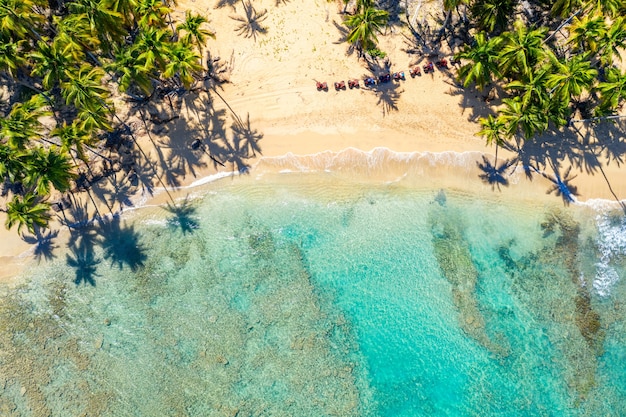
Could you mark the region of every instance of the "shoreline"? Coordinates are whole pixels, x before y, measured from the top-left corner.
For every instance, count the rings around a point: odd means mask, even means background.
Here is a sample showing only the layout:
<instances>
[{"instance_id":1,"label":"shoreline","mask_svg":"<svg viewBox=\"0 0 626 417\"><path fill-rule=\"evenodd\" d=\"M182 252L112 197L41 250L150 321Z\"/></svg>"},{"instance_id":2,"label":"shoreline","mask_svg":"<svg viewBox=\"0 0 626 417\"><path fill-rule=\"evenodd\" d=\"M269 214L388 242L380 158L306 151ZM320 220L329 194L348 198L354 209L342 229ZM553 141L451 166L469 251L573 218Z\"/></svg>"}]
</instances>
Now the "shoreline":
<instances>
[{"instance_id":1,"label":"shoreline","mask_svg":"<svg viewBox=\"0 0 626 417\"><path fill-rule=\"evenodd\" d=\"M140 206L164 204L171 189L186 190L195 184L200 187L209 178L238 176L238 163L248 167L247 175L256 176L259 165L296 158L319 166L330 154L338 155L353 147L367 154L383 147L410 159L416 155L475 152L493 161L495 149L487 147L483 139L476 136L479 127L476 119L489 113L489 106L482 92L470 88L460 89L454 79L455 67L414 78L408 77L408 69L415 64L421 65L429 58L406 52L402 27L395 27L379 39L381 49L386 52L393 71L405 71L407 80L395 81L376 88L362 87L344 91L332 90L332 82L370 75L375 71L348 51L336 27L341 27L343 15L339 4L298 0L278 4L268 0L255 1L255 8L271 10L264 24L269 30L257 39L238 35L232 16L242 15L242 7L239 3L217 8L214 0L181 0L173 14L175 19L181 19L187 10L208 16L217 39L206 44L213 57L222 56L221 62L228 66L228 82L215 87L220 94L186 93L176 119L160 125L142 120L149 111L144 107L137 109L120 102L120 113L137 126L138 141L155 167L142 173L151 183L153 195L144 194L137 186L125 195L117 195L117 187L128 186L127 175L122 171L111 181L103 181L93 188L100 212L133 210ZM602 175L608 178L617 197L626 198L626 181L621 181L621 168L613 161L600 172L585 172L588 167L583 155L573 155L580 160L565 160L565 164L577 163L572 172L576 177L572 183L579 189L579 201L615 201ZM0 263L3 267L0 282L4 282L15 261L28 258L34 247L23 241L14 229L0 231ZM219 151L235 148L237 152L221 168L205 154L195 154L189 147L198 138ZM543 195L553 185L539 174L523 186L535 189L536 196ZM328 82L331 89L326 92L316 91L315 80ZM498 162L514 155L499 148ZM88 210L94 210L86 196L82 195L80 200ZM482 188L480 177L473 176L477 188ZM547 197L558 203L563 200L552 194ZM431 174L445 176L449 168ZM440 50L441 55L450 56L452 51ZM301 15L305 8L309 13L305 19ZM168 182L167 192L160 185ZM4 215L0 212L0 221L4 225Z\"/></svg>"},{"instance_id":2,"label":"shoreline","mask_svg":"<svg viewBox=\"0 0 626 417\"><path fill-rule=\"evenodd\" d=\"M474 163L484 156L490 159L494 156L477 151L411 152L398 152L385 147L379 147L366 151L352 147L337 151L325 150L313 154L297 155L293 153L258 158L248 172L220 171L195 178L190 182L175 188L155 188L152 196L140 196L140 203L103 216L105 219L116 218L124 219L128 215L145 209L162 207L170 203L170 196L177 202L189 198L201 198L209 192L212 185L227 179L235 180L241 177L248 180L255 181L269 175L301 175L326 173L341 176L344 180L390 186L408 180L407 187L415 186L424 180L448 182L456 185L456 189L469 189L470 193L490 192L490 186L479 179L477 175L479 171ZM13 252L0 257L3 268L0 274L0 284L12 286L20 283L20 273L35 260L34 253L35 245L27 243L14 231L5 231L2 253L7 253L7 248L14 248ZM511 175L512 183L500 189L491 189L494 196L559 204L559 197L542 193L540 185L525 178L519 170ZM592 197L586 200L578 200L571 205L604 211L619 209L619 204L613 199ZM69 226L60 226L55 220L57 236L54 242L59 244L57 251L63 252L63 245L69 238ZM97 219L91 218L88 223L96 225ZM541 177L544 187L550 183Z\"/></svg>"}]
</instances>

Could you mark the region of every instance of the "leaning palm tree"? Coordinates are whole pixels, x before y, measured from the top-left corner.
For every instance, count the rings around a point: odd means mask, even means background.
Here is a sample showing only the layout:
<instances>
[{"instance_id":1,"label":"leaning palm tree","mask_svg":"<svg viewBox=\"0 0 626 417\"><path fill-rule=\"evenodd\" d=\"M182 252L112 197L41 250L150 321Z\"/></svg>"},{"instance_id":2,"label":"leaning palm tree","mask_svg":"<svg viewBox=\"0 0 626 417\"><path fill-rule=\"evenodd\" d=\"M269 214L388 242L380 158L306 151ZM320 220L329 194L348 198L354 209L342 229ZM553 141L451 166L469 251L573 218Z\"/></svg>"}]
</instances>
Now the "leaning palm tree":
<instances>
[{"instance_id":1,"label":"leaning palm tree","mask_svg":"<svg viewBox=\"0 0 626 417\"><path fill-rule=\"evenodd\" d=\"M21 196L14 196L13 200L7 204L6 213L6 220L5 225L7 229L11 229L15 224L19 234L24 226L29 232L34 233L36 226L41 227L46 227L51 217L49 211L50 205L41 201L38 197L31 193Z\"/></svg>"},{"instance_id":2,"label":"leaning palm tree","mask_svg":"<svg viewBox=\"0 0 626 417\"><path fill-rule=\"evenodd\" d=\"M146 68L143 62L137 58L140 54L138 50L132 49L123 46L115 52L115 58L110 64L105 67L108 71L113 71L117 77L117 84L119 92L127 92L132 85L136 85L145 95L149 96L153 91L152 79L156 79L156 75L152 73L155 68Z\"/></svg>"},{"instance_id":3,"label":"leaning palm tree","mask_svg":"<svg viewBox=\"0 0 626 417\"><path fill-rule=\"evenodd\" d=\"M72 51L65 50L59 43L51 42L46 38L42 38L39 42L38 40L36 49L28 55L32 63L32 68L31 75L42 77L42 84L45 89L49 89L55 86L57 82L62 82L68 79L68 74L74 66L76 61L73 60Z\"/></svg>"},{"instance_id":4,"label":"leaning palm tree","mask_svg":"<svg viewBox=\"0 0 626 417\"><path fill-rule=\"evenodd\" d=\"M59 138L61 151L66 152L74 151L77 157L87 164L88 160L85 150L89 146L94 145L97 140L89 131L80 126L78 121L74 120L71 124L63 123L63 125L57 127L50 132L50 137L55 137Z\"/></svg>"},{"instance_id":5,"label":"leaning palm tree","mask_svg":"<svg viewBox=\"0 0 626 417\"><path fill-rule=\"evenodd\" d=\"M376 34L382 32L382 28L387 24L390 14L386 11L377 9L372 6L367 6L360 12L345 19L345 24L351 29L347 37L348 42L356 46L360 52L370 50L375 48L378 42Z\"/></svg>"},{"instance_id":6,"label":"leaning palm tree","mask_svg":"<svg viewBox=\"0 0 626 417\"><path fill-rule=\"evenodd\" d=\"M463 59L471 61L459 68L457 76L462 81L465 88L474 82L481 91L487 84L491 83L493 77L499 78L498 56L502 41L502 37L496 37L488 40L485 32L479 32L475 37L471 46L466 46L464 50L457 54L456 59Z\"/></svg>"},{"instance_id":7,"label":"leaning palm tree","mask_svg":"<svg viewBox=\"0 0 626 417\"><path fill-rule=\"evenodd\" d=\"M128 27L132 27L135 22L134 19L134 14L136 13L136 9L139 3L137 0L105 0L107 5L109 9L122 15L124 22Z\"/></svg>"},{"instance_id":8,"label":"leaning palm tree","mask_svg":"<svg viewBox=\"0 0 626 417\"><path fill-rule=\"evenodd\" d=\"M26 152L15 148L3 143L0 143L0 181L5 181L7 180L11 183L16 183L21 182L26 174L26 168L27 164L25 156L26 156Z\"/></svg>"},{"instance_id":9,"label":"leaning palm tree","mask_svg":"<svg viewBox=\"0 0 626 417\"><path fill-rule=\"evenodd\" d=\"M42 6L41 1L25 0L0 0L0 33L16 41L26 39L28 33L32 32L33 28L39 23L43 21L43 15L35 12L35 6Z\"/></svg>"},{"instance_id":10,"label":"leaning palm tree","mask_svg":"<svg viewBox=\"0 0 626 417\"><path fill-rule=\"evenodd\" d=\"M100 45L104 52L110 51L113 44L119 43L127 33L123 26L123 16L119 13L111 9L107 2L102 0L75 0L68 4L70 12L79 19L83 20L88 26L91 33L99 39Z\"/></svg>"},{"instance_id":11,"label":"leaning palm tree","mask_svg":"<svg viewBox=\"0 0 626 417\"><path fill-rule=\"evenodd\" d=\"M550 66L546 65L524 75L521 80L516 80L511 82L506 85L507 89L515 91L517 96L521 99L521 103L524 109L533 104L542 107L548 102L549 98L546 86L551 70Z\"/></svg>"},{"instance_id":12,"label":"leaning palm tree","mask_svg":"<svg viewBox=\"0 0 626 417\"><path fill-rule=\"evenodd\" d=\"M160 0L138 0L137 5L134 10L138 18L138 23L145 28L151 27L158 28L163 28L168 25L166 18L173 10Z\"/></svg>"},{"instance_id":13,"label":"leaning palm tree","mask_svg":"<svg viewBox=\"0 0 626 417\"><path fill-rule=\"evenodd\" d=\"M569 33L568 44L572 45L572 49L574 52L581 51L596 53L599 49L600 39L603 38L607 28L604 16L598 15L585 15L580 18L574 17L571 24L568 29Z\"/></svg>"},{"instance_id":14,"label":"leaning palm tree","mask_svg":"<svg viewBox=\"0 0 626 417\"><path fill-rule=\"evenodd\" d=\"M136 42L132 48L133 52L138 52L137 61L143 62L145 71L149 73L155 69L164 70L166 63L166 58L169 51L171 33L163 29L149 27L147 28L142 28L139 33Z\"/></svg>"},{"instance_id":15,"label":"leaning palm tree","mask_svg":"<svg viewBox=\"0 0 626 417\"><path fill-rule=\"evenodd\" d=\"M176 27L176 31L179 33L184 30L185 34L179 39L183 42L189 44L195 44L198 48L200 56L203 57L202 48L206 43L207 38L215 39L216 37L215 33L207 29L202 28L202 25L209 23L209 20L204 16L192 14L188 9L185 16L185 21Z\"/></svg>"},{"instance_id":16,"label":"leaning palm tree","mask_svg":"<svg viewBox=\"0 0 626 417\"><path fill-rule=\"evenodd\" d=\"M23 68L26 64L26 60L21 52L22 48L26 42L23 39L16 42L10 39L8 36L4 35L0 32L0 72L4 72L12 77L16 78L17 72L19 68Z\"/></svg>"},{"instance_id":17,"label":"leaning palm tree","mask_svg":"<svg viewBox=\"0 0 626 417\"><path fill-rule=\"evenodd\" d=\"M610 17L615 17L618 13L624 9L624 5L623 0L588 0L587 2L589 7L591 11Z\"/></svg>"}]
</instances>

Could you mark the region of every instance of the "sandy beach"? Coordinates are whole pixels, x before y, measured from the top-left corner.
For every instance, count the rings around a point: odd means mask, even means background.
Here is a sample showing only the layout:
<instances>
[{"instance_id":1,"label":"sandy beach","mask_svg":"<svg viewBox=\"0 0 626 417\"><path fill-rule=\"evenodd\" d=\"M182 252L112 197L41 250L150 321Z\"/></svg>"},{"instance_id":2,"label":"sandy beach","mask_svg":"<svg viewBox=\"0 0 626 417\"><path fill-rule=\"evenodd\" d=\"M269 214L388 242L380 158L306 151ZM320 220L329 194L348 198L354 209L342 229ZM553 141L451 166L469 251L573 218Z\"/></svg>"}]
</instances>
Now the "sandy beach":
<instances>
[{"instance_id":1,"label":"sandy beach","mask_svg":"<svg viewBox=\"0 0 626 417\"><path fill-rule=\"evenodd\" d=\"M233 18L244 14L242 2L206 0L181 0L173 17L180 20L187 9L207 16L218 39L209 41L206 47L219 65L226 65L228 82L215 86L216 93L194 92L183 97L178 118L162 125L143 124L139 116L145 109L125 111L121 102L116 105L136 128L140 143L170 190L214 174L247 168L252 174L259 158L286 155L311 155L326 151L338 152L349 147L367 151L381 146L395 152L479 152L491 155L495 149L486 147L483 139L475 135L478 130L477 118L488 114L488 105L480 91L459 89L454 79L455 68L413 78L408 75L411 65L423 65L429 58L411 53L410 34L407 28L400 25L390 26L385 35L379 37L380 49L387 52L392 71L404 71L406 79L373 88L363 87L362 79L375 73L344 43L345 30L342 25L343 3L337 2L295 0L280 2L265 0L253 2L258 13L267 9L266 19L261 22L266 31L249 37L236 30L239 22ZM622 178L620 160L603 161L602 171L587 172L585 163L570 159L564 164L574 163L573 172L580 202L595 199L614 200L613 193L621 198L626 196L626 182ZM28 259L33 245L21 239L15 231L2 229L0 243L1 281L13 276ZM192 152L191 145L196 138L208 142L208 151L213 152L210 143L237 150L224 167L216 163L207 155ZM335 81L347 81L352 78L361 80L360 88L336 91L332 86ZM101 193L114 211L130 206L115 199L115 193ZM140 186L131 198L132 204L150 204L150 194L141 195ZM537 175L535 183L539 194L544 194L551 184ZM329 91L317 91L315 81L328 82ZM110 190L114 186L105 181L95 187ZM441 49L441 56L451 57L451 51ZM503 149L498 158L511 157ZM106 213L103 203L99 208Z\"/></svg>"}]
</instances>

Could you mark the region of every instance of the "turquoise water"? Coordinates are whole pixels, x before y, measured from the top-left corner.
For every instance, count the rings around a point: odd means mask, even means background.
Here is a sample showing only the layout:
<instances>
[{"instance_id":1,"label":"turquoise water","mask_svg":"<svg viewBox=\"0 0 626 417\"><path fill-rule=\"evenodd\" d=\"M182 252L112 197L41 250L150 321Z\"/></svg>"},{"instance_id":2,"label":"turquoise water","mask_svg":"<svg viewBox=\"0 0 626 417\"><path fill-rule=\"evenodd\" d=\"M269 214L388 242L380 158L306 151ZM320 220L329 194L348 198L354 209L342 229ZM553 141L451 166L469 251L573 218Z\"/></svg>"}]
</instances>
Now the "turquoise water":
<instances>
[{"instance_id":1,"label":"turquoise water","mask_svg":"<svg viewBox=\"0 0 626 417\"><path fill-rule=\"evenodd\" d=\"M331 173L300 173L221 181L208 186L202 197L188 200L180 210L145 209L73 235L67 252L31 270L25 283L14 290L5 287L0 304L0 416L613 416L626 415L626 286L625 282L626 224L619 212L603 209L501 197L497 192L474 193L455 188L339 178Z\"/></svg>"}]
</instances>

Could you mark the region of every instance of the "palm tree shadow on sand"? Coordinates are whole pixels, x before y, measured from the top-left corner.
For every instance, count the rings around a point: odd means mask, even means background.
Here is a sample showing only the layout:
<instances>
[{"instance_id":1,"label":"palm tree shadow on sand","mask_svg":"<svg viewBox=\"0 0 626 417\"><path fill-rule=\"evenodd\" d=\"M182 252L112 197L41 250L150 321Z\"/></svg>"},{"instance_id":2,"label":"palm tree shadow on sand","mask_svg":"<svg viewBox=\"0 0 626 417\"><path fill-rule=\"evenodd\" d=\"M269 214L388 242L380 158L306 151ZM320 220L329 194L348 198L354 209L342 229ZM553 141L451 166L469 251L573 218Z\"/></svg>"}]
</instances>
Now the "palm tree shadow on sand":
<instances>
[{"instance_id":1,"label":"palm tree shadow on sand","mask_svg":"<svg viewBox=\"0 0 626 417\"><path fill-rule=\"evenodd\" d=\"M55 258L54 250L58 248L54 241L59 234L59 230L46 230L42 233L41 228L35 228L35 233L31 235L22 235L22 239L27 243L34 245L33 255L38 262L42 260L50 260Z\"/></svg>"},{"instance_id":2,"label":"palm tree shadow on sand","mask_svg":"<svg viewBox=\"0 0 626 417\"><path fill-rule=\"evenodd\" d=\"M234 157L241 160L253 157L256 157L256 153L262 153L258 142L265 136L257 130L251 127L249 112L245 122L241 121L236 121L231 127L233 134L233 144L232 148ZM236 164L240 166L241 162Z\"/></svg>"},{"instance_id":3,"label":"palm tree shadow on sand","mask_svg":"<svg viewBox=\"0 0 626 417\"><path fill-rule=\"evenodd\" d=\"M376 104L381 107L383 115L384 116L388 114L392 111L397 111L398 109L397 103L400 97L400 94L398 90L399 85L391 82L385 84L380 84L375 91L378 100Z\"/></svg>"},{"instance_id":4,"label":"palm tree shadow on sand","mask_svg":"<svg viewBox=\"0 0 626 417\"><path fill-rule=\"evenodd\" d=\"M577 187L571 184L571 181L577 177L571 173L572 166L568 167L563 176L559 175L558 169L554 166L554 171L555 175L554 178L542 173L542 175L554 184L548 189L547 194L555 193L559 197L561 197L565 205L569 205L571 203L576 202L576 197L578 196Z\"/></svg>"},{"instance_id":5,"label":"palm tree shadow on sand","mask_svg":"<svg viewBox=\"0 0 626 417\"><path fill-rule=\"evenodd\" d=\"M500 186L508 186L509 182L506 176L506 170L509 168L510 164L508 160L503 161L499 166L491 163L485 155L482 155L483 162L476 161L478 168L484 173L479 174L479 178L488 184L492 185L492 188L496 188L500 191Z\"/></svg>"},{"instance_id":6,"label":"palm tree shadow on sand","mask_svg":"<svg viewBox=\"0 0 626 417\"><path fill-rule=\"evenodd\" d=\"M258 35L262 35L267 33L267 28L261 23L267 19L267 9L260 12L256 10L250 1L246 2L242 0L242 4L244 9L245 15L243 16L231 16L231 19L240 23L235 30L238 34L248 38L252 38L255 42Z\"/></svg>"}]
</instances>

